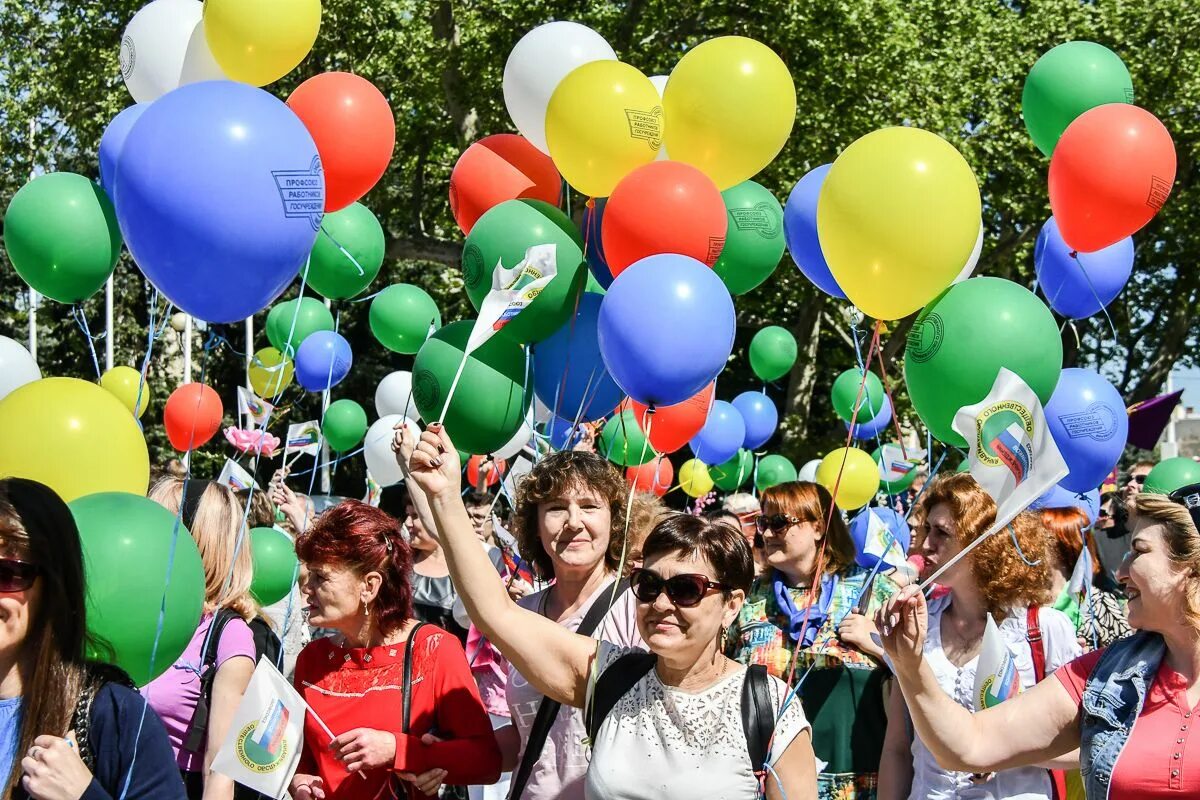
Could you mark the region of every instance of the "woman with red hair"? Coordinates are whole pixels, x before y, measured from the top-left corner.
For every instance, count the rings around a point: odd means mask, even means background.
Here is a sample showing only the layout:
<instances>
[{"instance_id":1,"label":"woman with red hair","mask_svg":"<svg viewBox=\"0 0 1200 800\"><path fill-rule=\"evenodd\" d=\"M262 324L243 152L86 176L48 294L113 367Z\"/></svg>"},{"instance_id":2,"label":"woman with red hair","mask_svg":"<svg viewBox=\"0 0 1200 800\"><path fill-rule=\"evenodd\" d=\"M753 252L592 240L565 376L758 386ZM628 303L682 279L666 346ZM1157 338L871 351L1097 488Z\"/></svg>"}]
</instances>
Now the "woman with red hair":
<instances>
[{"instance_id":1,"label":"woman with red hair","mask_svg":"<svg viewBox=\"0 0 1200 800\"><path fill-rule=\"evenodd\" d=\"M304 747L291 790L294 800L348 800L411 797L414 788L432 795L440 784L494 784L499 774L500 754L459 639L441 629L413 619L412 554L396 519L364 503L348 500L325 512L296 542L297 553L307 569L302 588L310 624L338 631L339 637L314 640L298 655L294 683L312 709L336 735L332 743L313 718L306 719Z\"/></svg>"},{"instance_id":2,"label":"woman with red hair","mask_svg":"<svg viewBox=\"0 0 1200 800\"><path fill-rule=\"evenodd\" d=\"M1053 607L1064 612L1075 624L1080 645L1087 650L1103 647L1132 632L1127 622L1125 606L1121 598L1105 586L1100 560L1093 538L1087 537L1088 557L1081 560L1088 517L1079 507L1045 508L1040 511L1041 520L1050 535L1051 593L1056 599Z\"/></svg>"}]
</instances>

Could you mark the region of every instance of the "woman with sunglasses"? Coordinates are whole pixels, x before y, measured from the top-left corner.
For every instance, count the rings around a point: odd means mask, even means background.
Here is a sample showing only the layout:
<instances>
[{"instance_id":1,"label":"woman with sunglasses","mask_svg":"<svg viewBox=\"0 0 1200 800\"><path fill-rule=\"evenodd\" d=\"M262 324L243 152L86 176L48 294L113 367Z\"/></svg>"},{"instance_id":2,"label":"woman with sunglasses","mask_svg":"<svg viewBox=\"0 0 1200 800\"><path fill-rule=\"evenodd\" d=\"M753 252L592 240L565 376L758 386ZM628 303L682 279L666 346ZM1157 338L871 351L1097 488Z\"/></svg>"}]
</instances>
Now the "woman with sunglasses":
<instances>
[{"instance_id":1,"label":"woman with sunglasses","mask_svg":"<svg viewBox=\"0 0 1200 800\"><path fill-rule=\"evenodd\" d=\"M117 668L85 660L87 645L102 652L107 649L103 642L88 641L85 576L79 534L70 510L50 488L33 481L13 478L0 480L0 786L1 797L29 797L35 800L107 800L124 796L127 800L182 800L186 795L165 730L124 673Z\"/></svg>"},{"instance_id":2,"label":"woman with sunglasses","mask_svg":"<svg viewBox=\"0 0 1200 800\"><path fill-rule=\"evenodd\" d=\"M754 570L744 537L725 526L708 524L696 518L674 516L656 527L643 546L644 566L631 575L638 627L655 658L652 667L615 700L611 713L603 714L593 741L585 795L590 800L617 798L720 797L735 800L757 798L761 765L751 764L740 701L747 670L721 654L722 629L735 619ZM412 479L424 488L455 579L472 619L534 686L554 700L582 709L592 700L593 677L635 649L582 636L512 602L478 545L460 496L460 470L455 448L440 426L430 426L411 458ZM777 722L768 761L767 797L811 800L815 796L814 759L802 706L792 701ZM782 708L786 689L781 681L769 679L770 709Z\"/></svg>"},{"instance_id":3,"label":"woman with sunglasses","mask_svg":"<svg viewBox=\"0 0 1200 800\"><path fill-rule=\"evenodd\" d=\"M744 664L764 664L772 675L803 687L797 692L813 725L816 756L825 765L818 776L819 798L873 798L885 725L883 683L886 673L877 658L883 653L871 639L874 629L863 609L873 613L896 587L888 577L856 566L854 543L826 488L812 482L792 482L769 488L761 494L762 514L756 519L758 544L764 555L764 573L751 584L748 596L726 638L726 654Z\"/></svg>"}]
</instances>

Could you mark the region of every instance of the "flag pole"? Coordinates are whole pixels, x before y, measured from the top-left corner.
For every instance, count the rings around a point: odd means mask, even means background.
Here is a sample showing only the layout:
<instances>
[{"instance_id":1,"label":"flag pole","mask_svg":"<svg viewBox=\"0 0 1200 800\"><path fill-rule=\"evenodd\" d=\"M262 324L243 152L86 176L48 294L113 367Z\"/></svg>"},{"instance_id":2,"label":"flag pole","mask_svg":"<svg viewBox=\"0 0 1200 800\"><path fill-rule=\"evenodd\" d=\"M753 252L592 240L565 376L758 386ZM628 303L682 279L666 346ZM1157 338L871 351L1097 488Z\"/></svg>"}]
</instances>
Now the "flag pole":
<instances>
[{"instance_id":1,"label":"flag pole","mask_svg":"<svg viewBox=\"0 0 1200 800\"><path fill-rule=\"evenodd\" d=\"M438 424L442 424L444 421L454 394L458 386L466 365L470 352L465 349L461 360L446 396L443 407L438 417Z\"/></svg>"}]
</instances>

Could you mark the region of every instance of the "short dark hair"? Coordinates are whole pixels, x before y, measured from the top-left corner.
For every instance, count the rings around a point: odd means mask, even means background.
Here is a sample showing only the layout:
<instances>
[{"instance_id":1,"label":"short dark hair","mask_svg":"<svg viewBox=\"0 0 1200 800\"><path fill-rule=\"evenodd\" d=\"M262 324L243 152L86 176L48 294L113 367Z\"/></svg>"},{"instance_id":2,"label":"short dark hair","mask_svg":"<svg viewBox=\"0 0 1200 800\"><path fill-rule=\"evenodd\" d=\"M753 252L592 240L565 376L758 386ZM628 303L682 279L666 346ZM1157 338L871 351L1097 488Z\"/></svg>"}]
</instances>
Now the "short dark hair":
<instances>
[{"instance_id":1,"label":"short dark hair","mask_svg":"<svg viewBox=\"0 0 1200 800\"><path fill-rule=\"evenodd\" d=\"M485 506L490 507L493 505L494 497L489 493L478 491L472 491L464 497L464 506L468 507L481 507Z\"/></svg>"},{"instance_id":2,"label":"short dark hair","mask_svg":"<svg viewBox=\"0 0 1200 800\"><path fill-rule=\"evenodd\" d=\"M645 560L665 555L678 554L686 556L699 556L712 565L718 581L737 589L749 591L754 575L754 564L751 549L744 535L727 524L685 514L675 514L655 526L642 548L642 555Z\"/></svg>"}]
</instances>

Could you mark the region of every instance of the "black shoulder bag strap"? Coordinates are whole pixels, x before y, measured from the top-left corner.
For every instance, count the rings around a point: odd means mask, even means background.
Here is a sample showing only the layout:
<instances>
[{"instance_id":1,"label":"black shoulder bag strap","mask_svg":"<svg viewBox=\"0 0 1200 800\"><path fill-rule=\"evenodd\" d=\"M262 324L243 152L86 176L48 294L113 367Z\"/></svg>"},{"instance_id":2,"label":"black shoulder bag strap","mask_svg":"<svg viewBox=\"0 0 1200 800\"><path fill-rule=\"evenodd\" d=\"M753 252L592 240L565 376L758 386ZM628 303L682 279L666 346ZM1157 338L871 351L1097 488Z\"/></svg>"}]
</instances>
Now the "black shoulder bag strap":
<instances>
[{"instance_id":1,"label":"black shoulder bag strap","mask_svg":"<svg viewBox=\"0 0 1200 800\"><path fill-rule=\"evenodd\" d=\"M229 609L216 609L201 658L200 691L187 738L183 746L184 750L193 753L199 753L206 744L211 699L220 639L225 626L238 615Z\"/></svg>"},{"instance_id":2,"label":"black shoulder bag strap","mask_svg":"<svg viewBox=\"0 0 1200 800\"><path fill-rule=\"evenodd\" d=\"M540 757L543 748L561 707L559 702L543 697L540 703L526 743L521 762L513 777L509 796L509 800L519 800L529 780L533 766ZM619 582L615 592L608 586L601 590L602 594L589 609L576 631L579 635L592 636L615 602L629 588L629 581L625 579Z\"/></svg>"},{"instance_id":3,"label":"black shoulder bag strap","mask_svg":"<svg viewBox=\"0 0 1200 800\"><path fill-rule=\"evenodd\" d=\"M653 653L643 652L631 652L623 655L611 664L597 677L586 721L588 744L594 744L600 727L617 702L654 668L656 657Z\"/></svg>"},{"instance_id":4,"label":"black shoulder bag strap","mask_svg":"<svg viewBox=\"0 0 1200 800\"><path fill-rule=\"evenodd\" d=\"M412 672L413 653L418 632L428 623L419 622L411 631L406 641L403 670L402 699L402 732L408 734L410 729Z\"/></svg>"},{"instance_id":5,"label":"black shoulder bag strap","mask_svg":"<svg viewBox=\"0 0 1200 800\"><path fill-rule=\"evenodd\" d=\"M769 678L766 667L762 665L752 665L747 668L747 673L742 690L741 705L742 724L752 765L756 776L761 777L765 771L775 724L775 715L769 689ZM791 702L800 702L797 696Z\"/></svg>"}]
</instances>

